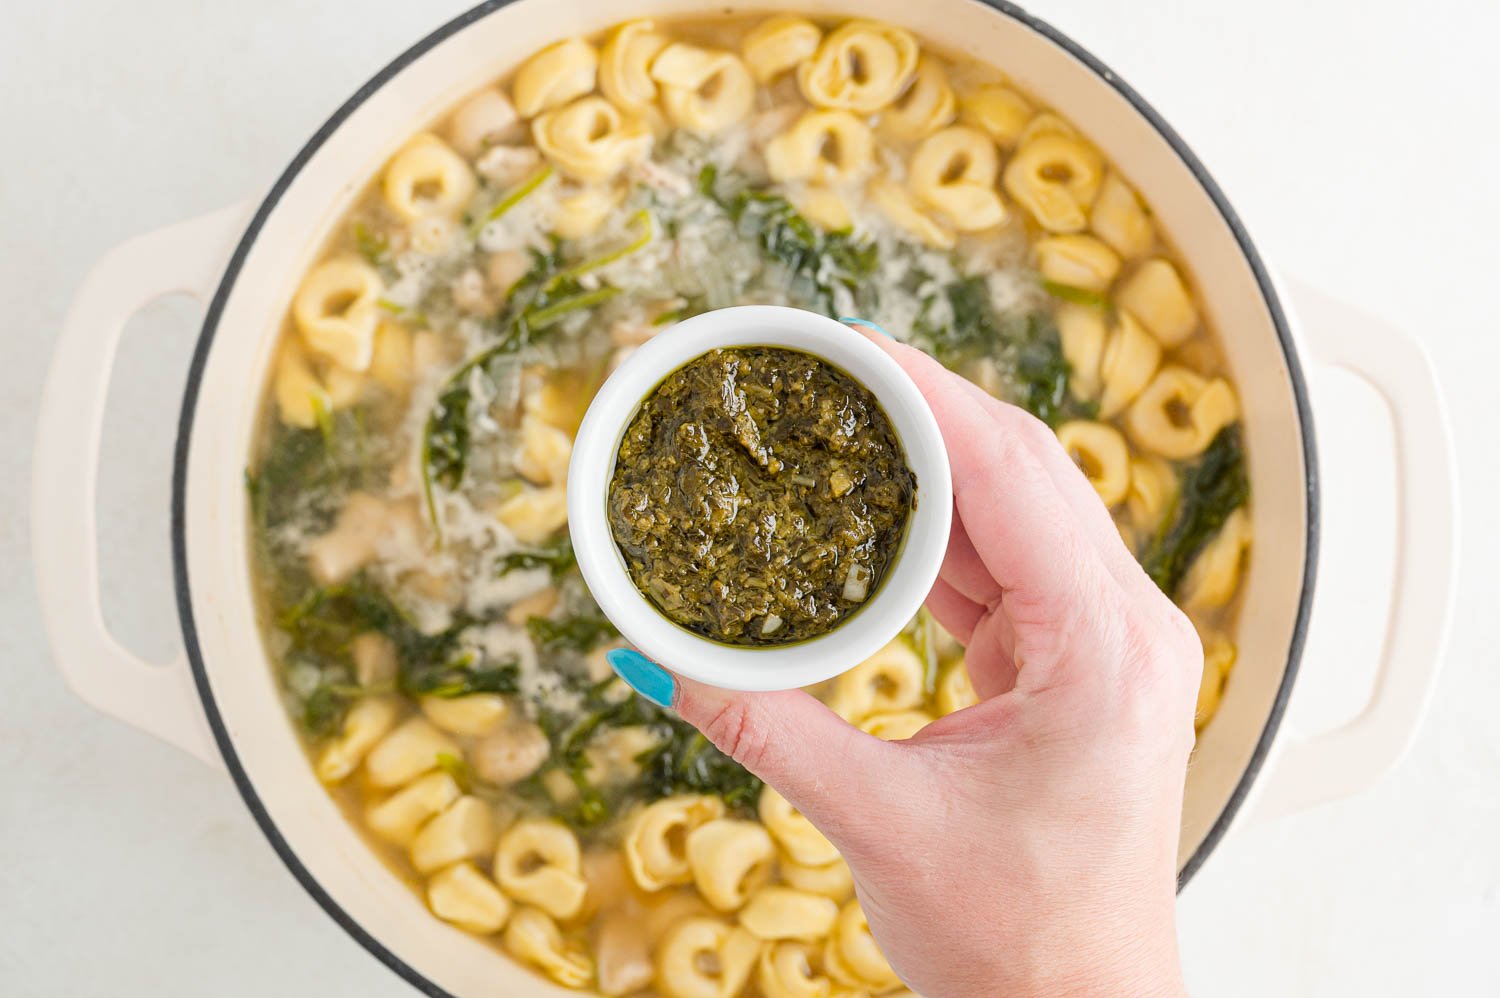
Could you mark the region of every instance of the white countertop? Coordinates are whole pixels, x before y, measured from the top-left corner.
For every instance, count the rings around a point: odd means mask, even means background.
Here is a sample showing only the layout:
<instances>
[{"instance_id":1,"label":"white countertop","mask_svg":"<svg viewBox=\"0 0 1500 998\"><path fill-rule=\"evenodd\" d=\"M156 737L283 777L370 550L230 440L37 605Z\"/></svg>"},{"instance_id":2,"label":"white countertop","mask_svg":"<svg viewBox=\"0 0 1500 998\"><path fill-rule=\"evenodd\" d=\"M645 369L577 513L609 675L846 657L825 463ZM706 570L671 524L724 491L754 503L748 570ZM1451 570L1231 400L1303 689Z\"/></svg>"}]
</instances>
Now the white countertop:
<instances>
[{"instance_id":1,"label":"white countertop","mask_svg":"<svg viewBox=\"0 0 1500 998\"><path fill-rule=\"evenodd\" d=\"M1281 269L1389 317L1421 338L1439 369L1453 413L1467 516L1457 626L1429 721L1409 758L1367 794L1237 834L1214 855L1181 900L1182 941L1189 980L1195 995L1500 994L1500 727L1500 646L1485 628L1496 619L1500 458L1494 399L1500 363L1500 59L1500 6L1463 0L1265 0L1252 4L1040 0L1029 7L1082 42L1140 90L1189 141L1235 201L1267 257ZM406 45L467 5L463 0L260 0L249 3L71 1L6 5L0 12L0 372L0 639L6 671L0 734L0 993L31 995L399 995L410 992L319 911L272 854L227 779L181 753L92 712L69 694L47 657L28 566L26 494L38 388L65 303L92 259L127 236L259 193L337 103ZM200 315L179 301L149 307L131 325L115 380L100 502L107 616L131 646L164 659L175 645L166 536L170 451L188 350ZM1314 372L1329 502L1323 590L1291 720L1294 729L1325 727L1353 711L1369 685L1374 641L1366 599L1391 568L1378 540L1389 454L1363 442L1382 428L1380 409L1345 376Z\"/></svg>"}]
</instances>

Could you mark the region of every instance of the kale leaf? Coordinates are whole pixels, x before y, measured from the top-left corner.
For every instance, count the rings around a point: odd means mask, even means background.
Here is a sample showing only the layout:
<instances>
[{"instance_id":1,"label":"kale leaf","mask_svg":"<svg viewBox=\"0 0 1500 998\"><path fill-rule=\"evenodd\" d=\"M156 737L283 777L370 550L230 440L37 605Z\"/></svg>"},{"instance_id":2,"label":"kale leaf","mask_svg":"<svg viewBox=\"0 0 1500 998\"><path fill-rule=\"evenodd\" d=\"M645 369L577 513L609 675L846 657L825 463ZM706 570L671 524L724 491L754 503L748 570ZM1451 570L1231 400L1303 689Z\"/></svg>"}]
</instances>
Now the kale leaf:
<instances>
[{"instance_id":1,"label":"kale leaf","mask_svg":"<svg viewBox=\"0 0 1500 998\"><path fill-rule=\"evenodd\" d=\"M555 580L567 575L577 564L570 537L566 535L547 545L514 551L499 559L496 566L496 574L503 576L513 571L547 567Z\"/></svg>"},{"instance_id":2,"label":"kale leaf","mask_svg":"<svg viewBox=\"0 0 1500 998\"><path fill-rule=\"evenodd\" d=\"M874 288L870 281L878 266L878 248L873 241L858 241L848 232L824 232L799 213L785 197L764 190L745 187L734 190L723 189L714 165L703 166L698 178L698 190L723 209L742 237L752 240L766 258L776 261L798 281L806 284L817 307L830 316L838 316L836 293L842 287L858 304L860 309L872 308Z\"/></svg>"},{"instance_id":3,"label":"kale leaf","mask_svg":"<svg viewBox=\"0 0 1500 998\"><path fill-rule=\"evenodd\" d=\"M1199 459L1181 471L1179 493L1175 505L1142 555L1141 562L1148 574L1165 594L1173 596L1193 559L1221 527L1230 515L1248 500L1249 486L1238 424L1222 429Z\"/></svg>"},{"instance_id":4,"label":"kale leaf","mask_svg":"<svg viewBox=\"0 0 1500 998\"><path fill-rule=\"evenodd\" d=\"M578 615L557 620L536 616L530 617L526 622L527 631L540 652L545 654L563 651L587 653L605 641L618 636L619 632L609 620L601 615Z\"/></svg>"}]
</instances>

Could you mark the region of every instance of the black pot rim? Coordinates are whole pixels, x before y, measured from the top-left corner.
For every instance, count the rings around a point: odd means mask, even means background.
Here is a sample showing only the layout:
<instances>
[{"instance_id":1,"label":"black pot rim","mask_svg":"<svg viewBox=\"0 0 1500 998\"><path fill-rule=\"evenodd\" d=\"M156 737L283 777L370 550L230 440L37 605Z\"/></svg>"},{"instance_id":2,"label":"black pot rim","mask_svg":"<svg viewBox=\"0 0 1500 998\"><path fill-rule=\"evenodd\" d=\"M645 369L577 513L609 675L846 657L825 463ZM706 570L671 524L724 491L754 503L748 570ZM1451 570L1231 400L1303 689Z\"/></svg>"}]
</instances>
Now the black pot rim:
<instances>
[{"instance_id":1,"label":"black pot rim","mask_svg":"<svg viewBox=\"0 0 1500 998\"><path fill-rule=\"evenodd\" d=\"M211 731L238 790L260 828L290 872L325 912L364 948L419 991L436 997L450 994L381 944L329 895L299 859L265 807L241 763L214 698L199 645L190 592L186 552L186 491L188 454L203 372L222 312L253 242L292 181L326 140L361 105L403 69L445 39L515 0L486 0L439 27L392 60L342 104L297 153L264 198L235 249L210 304L190 364L175 444L171 507L172 552L175 594L187 655ZM1211 199L1247 260L1273 321L1290 378L1303 441L1307 520L1306 555L1296 618L1289 646L1286 670L1259 739L1243 774L1215 823L1178 875L1178 891L1193 877L1228 830L1263 765L1282 720L1298 670L1306 636L1318 556L1320 496L1312 413L1305 379L1284 310L1269 275L1242 222L1215 181L1189 147L1146 100L1092 54L1051 25L1005 0L974 0L1026 26L1075 57L1129 103L1171 147Z\"/></svg>"}]
</instances>

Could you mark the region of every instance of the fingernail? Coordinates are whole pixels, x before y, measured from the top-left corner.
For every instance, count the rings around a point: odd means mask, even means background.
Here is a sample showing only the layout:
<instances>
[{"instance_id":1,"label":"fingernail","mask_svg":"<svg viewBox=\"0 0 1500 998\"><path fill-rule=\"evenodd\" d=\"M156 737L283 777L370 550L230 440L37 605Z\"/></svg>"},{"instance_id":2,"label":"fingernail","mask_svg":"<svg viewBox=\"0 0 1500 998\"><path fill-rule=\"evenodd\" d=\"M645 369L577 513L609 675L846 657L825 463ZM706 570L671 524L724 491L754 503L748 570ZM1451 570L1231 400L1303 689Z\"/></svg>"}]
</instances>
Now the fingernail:
<instances>
[{"instance_id":1,"label":"fingernail","mask_svg":"<svg viewBox=\"0 0 1500 998\"><path fill-rule=\"evenodd\" d=\"M671 708L676 682L668 672L638 652L631 649L614 649L606 653L606 660L619 677L637 693L658 706Z\"/></svg>"},{"instance_id":2,"label":"fingernail","mask_svg":"<svg viewBox=\"0 0 1500 998\"><path fill-rule=\"evenodd\" d=\"M840 317L838 321L845 324L860 326L870 329L889 338L893 338L890 334L881 327L875 323L865 319L849 317Z\"/></svg>"}]
</instances>

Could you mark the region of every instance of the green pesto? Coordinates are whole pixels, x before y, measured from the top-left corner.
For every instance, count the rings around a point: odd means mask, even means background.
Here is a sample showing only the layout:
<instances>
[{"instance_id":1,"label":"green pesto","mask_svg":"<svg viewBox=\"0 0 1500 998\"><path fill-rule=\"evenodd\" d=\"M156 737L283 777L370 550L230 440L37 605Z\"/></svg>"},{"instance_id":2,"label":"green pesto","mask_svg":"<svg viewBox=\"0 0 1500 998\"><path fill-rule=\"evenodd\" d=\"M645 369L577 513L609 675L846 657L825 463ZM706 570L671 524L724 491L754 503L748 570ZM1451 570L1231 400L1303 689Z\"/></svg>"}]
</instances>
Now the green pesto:
<instances>
[{"instance_id":1,"label":"green pesto","mask_svg":"<svg viewBox=\"0 0 1500 998\"><path fill-rule=\"evenodd\" d=\"M776 346L711 350L670 374L644 402L623 434L608 495L609 524L634 583L670 621L707 638L731 645L779 645L815 638L837 626L872 598L896 555L916 499L917 483L890 420L868 389L837 368L809 354Z\"/></svg>"}]
</instances>

